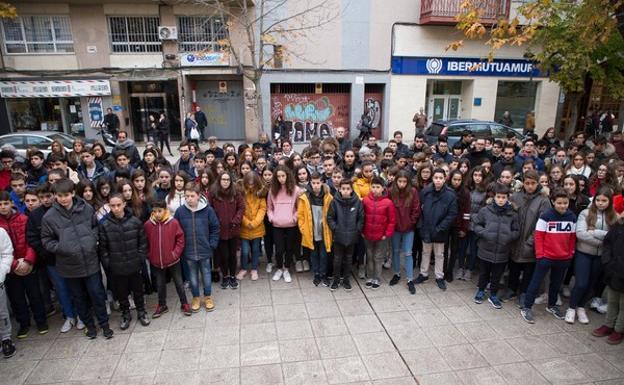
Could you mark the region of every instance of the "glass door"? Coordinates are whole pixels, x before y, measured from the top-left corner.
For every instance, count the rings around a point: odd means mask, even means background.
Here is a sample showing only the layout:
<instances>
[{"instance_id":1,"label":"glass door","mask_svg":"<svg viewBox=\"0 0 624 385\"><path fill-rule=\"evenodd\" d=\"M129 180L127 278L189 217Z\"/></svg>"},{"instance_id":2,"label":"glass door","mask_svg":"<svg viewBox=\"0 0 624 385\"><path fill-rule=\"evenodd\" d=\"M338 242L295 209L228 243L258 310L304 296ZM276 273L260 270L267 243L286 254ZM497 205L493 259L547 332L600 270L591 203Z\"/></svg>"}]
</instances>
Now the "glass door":
<instances>
[{"instance_id":1,"label":"glass door","mask_svg":"<svg viewBox=\"0 0 624 385\"><path fill-rule=\"evenodd\" d=\"M131 116L134 136L135 140L140 141L147 139L147 131L149 123L149 116L152 114L157 122L162 111L166 112L166 95L158 93L147 93L145 94L132 94L130 99L131 111Z\"/></svg>"},{"instance_id":2,"label":"glass door","mask_svg":"<svg viewBox=\"0 0 624 385\"><path fill-rule=\"evenodd\" d=\"M429 113L428 115L429 121L461 119L461 97L454 95L434 95L429 100Z\"/></svg>"}]
</instances>

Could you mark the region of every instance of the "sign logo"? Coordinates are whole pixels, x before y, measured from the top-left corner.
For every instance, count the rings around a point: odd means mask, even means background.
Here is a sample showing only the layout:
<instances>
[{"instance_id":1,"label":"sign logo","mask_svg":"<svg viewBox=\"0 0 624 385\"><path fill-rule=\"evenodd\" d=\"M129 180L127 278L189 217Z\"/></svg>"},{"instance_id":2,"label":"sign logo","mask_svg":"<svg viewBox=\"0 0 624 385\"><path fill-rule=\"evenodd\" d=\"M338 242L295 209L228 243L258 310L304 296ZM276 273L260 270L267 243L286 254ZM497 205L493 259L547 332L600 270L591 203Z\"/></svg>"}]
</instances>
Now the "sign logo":
<instances>
[{"instance_id":1,"label":"sign logo","mask_svg":"<svg viewBox=\"0 0 624 385\"><path fill-rule=\"evenodd\" d=\"M442 62L440 59L436 58L431 58L426 61L426 68L429 73L434 74L439 74L442 69Z\"/></svg>"},{"instance_id":2,"label":"sign logo","mask_svg":"<svg viewBox=\"0 0 624 385\"><path fill-rule=\"evenodd\" d=\"M191 54L190 54L186 56L186 60L191 63L195 61L195 56Z\"/></svg>"}]
</instances>

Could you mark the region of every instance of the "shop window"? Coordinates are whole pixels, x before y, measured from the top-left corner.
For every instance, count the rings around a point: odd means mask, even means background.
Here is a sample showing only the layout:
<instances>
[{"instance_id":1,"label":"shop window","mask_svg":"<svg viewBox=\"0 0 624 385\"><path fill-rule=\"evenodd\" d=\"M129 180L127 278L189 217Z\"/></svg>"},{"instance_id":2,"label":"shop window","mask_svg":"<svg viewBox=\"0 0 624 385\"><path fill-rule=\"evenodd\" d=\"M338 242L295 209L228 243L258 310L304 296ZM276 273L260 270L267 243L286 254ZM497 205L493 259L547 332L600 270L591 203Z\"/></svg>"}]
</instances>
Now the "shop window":
<instances>
[{"instance_id":1,"label":"shop window","mask_svg":"<svg viewBox=\"0 0 624 385\"><path fill-rule=\"evenodd\" d=\"M178 16L178 48L180 52L188 52L208 50L209 51L222 51L223 47L218 42L227 38L228 34L227 26L224 20L220 17L200 16Z\"/></svg>"},{"instance_id":2,"label":"shop window","mask_svg":"<svg viewBox=\"0 0 624 385\"><path fill-rule=\"evenodd\" d=\"M13 131L26 130L46 130L57 131L62 130L61 106L59 98L27 98L23 99L7 99L7 104Z\"/></svg>"},{"instance_id":3,"label":"shop window","mask_svg":"<svg viewBox=\"0 0 624 385\"><path fill-rule=\"evenodd\" d=\"M158 35L159 17L155 16L135 17L116 16L108 18L109 26L109 36L113 53L142 53L161 52L161 42Z\"/></svg>"},{"instance_id":4,"label":"shop window","mask_svg":"<svg viewBox=\"0 0 624 385\"><path fill-rule=\"evenodd\" d=\"M70 24L70 20L68 16L23 16L13 19L2 19L2 31L4 39L4 51L9 54L28 53L63 53L74 52L73 41Z\"/></svg>"},{"instance_id":5,"label":"shop window","mask_svg":"<svg viewBox=\"0 0 624 385\"><path fill-rule=\"evenodd\" d=\"M538 82L510 81L499 81L498 86L494 120L498 121L502 118L505 111L509 111L512 121L512 127L517 128L524 127L527 113L535 110L535 102Z\"/></svg>"}]
</instances>

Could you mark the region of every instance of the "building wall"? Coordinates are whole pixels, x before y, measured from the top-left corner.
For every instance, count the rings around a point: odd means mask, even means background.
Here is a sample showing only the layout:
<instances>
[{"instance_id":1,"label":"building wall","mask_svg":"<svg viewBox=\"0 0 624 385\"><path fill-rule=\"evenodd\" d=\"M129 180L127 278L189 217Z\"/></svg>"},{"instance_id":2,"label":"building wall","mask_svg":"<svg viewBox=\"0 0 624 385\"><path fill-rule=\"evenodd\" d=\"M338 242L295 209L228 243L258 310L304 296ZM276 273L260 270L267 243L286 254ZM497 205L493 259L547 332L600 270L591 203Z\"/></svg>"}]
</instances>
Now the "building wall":
<instances>
[{"instance_id":1,"label":"building wall","mask_svg":"<svg viewBox=\"0 0 624 385\"><path fill-rule=\"evenodd\" d=\"M76 62L79 68L101 68L110 66L110 48L108 40L108 30L103 5L74 5L72 4L70 8L70 16ZM88 47L95 47L98 52L92 53L87 52Z\"/></svg>"}]
</instances>

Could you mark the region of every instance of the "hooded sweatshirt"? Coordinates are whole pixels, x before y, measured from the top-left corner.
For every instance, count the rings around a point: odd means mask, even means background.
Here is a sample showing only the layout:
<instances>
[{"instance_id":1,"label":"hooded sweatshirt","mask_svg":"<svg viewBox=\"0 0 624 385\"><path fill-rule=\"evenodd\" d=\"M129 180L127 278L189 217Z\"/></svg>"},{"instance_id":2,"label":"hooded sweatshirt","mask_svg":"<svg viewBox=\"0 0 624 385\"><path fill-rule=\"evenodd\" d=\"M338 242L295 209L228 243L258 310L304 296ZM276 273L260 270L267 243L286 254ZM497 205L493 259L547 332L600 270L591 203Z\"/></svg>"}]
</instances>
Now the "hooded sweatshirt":
<instances>
[{"instance_id":1,"label":"hooded sweatshirt","mask_svg":"<svg viewBox=\"0 0 624 385\"><path fill-rule=\"evenodd\" d=\"M158 220L153 212L149 220L145 222L144 227L148 243L148 258L150 263L157 268L163 269L172 266L179 262L181 256L185 246L185 235L180 224L171 214L167 209L162 218Z\"/></svg>"},{"instance_id":2,"label":"hooded sweatshirt","mask_svg":"<svg viewBox=\"0 0 624 385\"><path fill-rule=\"evenodd\" d=\"M205 197L201 196L196 208L191 208L187 202L176 211L174 218L179 221L184 233L185 239L184 258L194 261L198 261L203 259L212 258L213 252L218 245L220 228L218 219L214 210L209 205Z\"/></svg>"},{"instance_id":3,"label":"hooded sweatshirt","mask_svg":"<svg viewBox=\"0 0 624 385\"><path fill-rule=\"evenodd\" d=\"M297 226L297 199L301 192L300 188L296 187L291 195L287 193L286 188L282 187L275 196L270 191L268 195L267 206L267 212L269 220L273 225L274 227L283 228L288 228Z\"/></svg>"}]
</instances>

